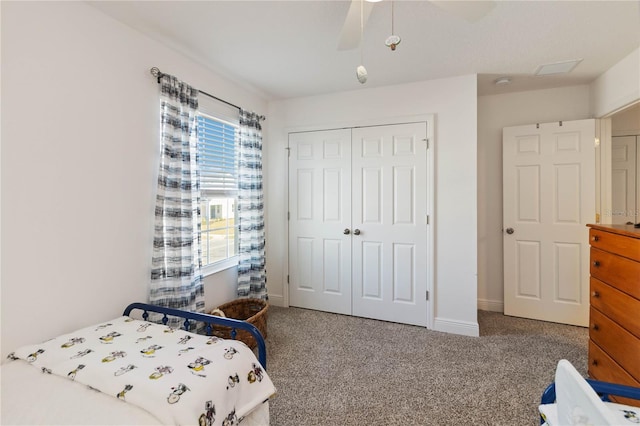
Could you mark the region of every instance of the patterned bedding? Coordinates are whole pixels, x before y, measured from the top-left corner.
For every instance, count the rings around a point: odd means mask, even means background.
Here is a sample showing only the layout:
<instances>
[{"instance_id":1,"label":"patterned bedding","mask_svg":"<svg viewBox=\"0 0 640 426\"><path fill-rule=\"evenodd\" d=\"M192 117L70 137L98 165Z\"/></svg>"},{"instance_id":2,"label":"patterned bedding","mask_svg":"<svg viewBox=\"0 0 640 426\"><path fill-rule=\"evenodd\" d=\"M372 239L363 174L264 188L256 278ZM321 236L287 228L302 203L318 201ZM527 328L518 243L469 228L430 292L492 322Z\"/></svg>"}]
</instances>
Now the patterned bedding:
<instances>
[{"instance_id":1,"label":"patterned bedding","mask_svg":"<svg viewBox=\"0 0 640 426\"><path fill-rule=\"evenodd\" d=\"M22 347L11 355L14 359L23 359L46 374L56 374L144 409L166 424L234 425L241 421L244 416L275 393L275 387L249 348L243 342L199 335L157 324L121 317L111 321L67 334L40 344Z\"/></svg>"}]
</instances>

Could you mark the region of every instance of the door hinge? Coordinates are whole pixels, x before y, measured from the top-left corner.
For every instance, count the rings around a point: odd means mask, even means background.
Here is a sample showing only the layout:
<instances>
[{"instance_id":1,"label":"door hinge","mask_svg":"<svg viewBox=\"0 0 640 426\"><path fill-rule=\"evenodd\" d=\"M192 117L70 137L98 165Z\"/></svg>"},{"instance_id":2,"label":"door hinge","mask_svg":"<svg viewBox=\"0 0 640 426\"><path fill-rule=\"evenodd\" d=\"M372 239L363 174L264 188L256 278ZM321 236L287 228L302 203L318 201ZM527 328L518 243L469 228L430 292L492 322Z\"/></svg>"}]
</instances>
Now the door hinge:
<instances>
[{"instance_id":1,"label":"door hinge","mask_svg":"<svg viewBox=\"0 0 640 426\"><path fill-rule=\"evenodd\" d=\"M290 157L291 148L290 147L286 147L285 149L287 152L287 156Z\"/></svg>"},{"instance_id":2,"label":"door hinge","mask_svg":"<svg viewBox=\"0 0 640 426\"><path fill-rule=\"evenodd\" d=\"M430 223L430 217L427 213L427 215L425 215L426 225L429 225Z\"/></svg>"},{"instance_id":3,"label":"door hinge","mask_svg":"<svg viewBox=\"0 0 640 426\"><path fill-rule=\"evenodd\" d=\"M426 147L428 150L430 146L429 142L429 139L427 138L426 138L422 140L426 142Z\"/></svg>"},{"instance_id":4,"label":"door hinge","mask_svg":"<svg viewBox=\"0 0 640 426\"><path fill-rule=\"evenodd\" d=\"M287 212L287 220L290 220L290 212Z\"/></svg>"},{"instance_id":5,"label":"door hinge","mask_svg":"<svg viewBox=\"0 0 640 426\"><path fill-rule=\"evenodd\" d=\"M429 301L429 292L427 289L426 294L426 300Z\"/></svg>"},{"instance_id":6,"label":"door hinge","mask_svg":"<svg viewBox=\"0 0 640 426\"><path fill-rule=\"evenodd\" d=\"M287 275L287 283L291 282L289 280L289 275Z\"/></svg>"}]
</instances>

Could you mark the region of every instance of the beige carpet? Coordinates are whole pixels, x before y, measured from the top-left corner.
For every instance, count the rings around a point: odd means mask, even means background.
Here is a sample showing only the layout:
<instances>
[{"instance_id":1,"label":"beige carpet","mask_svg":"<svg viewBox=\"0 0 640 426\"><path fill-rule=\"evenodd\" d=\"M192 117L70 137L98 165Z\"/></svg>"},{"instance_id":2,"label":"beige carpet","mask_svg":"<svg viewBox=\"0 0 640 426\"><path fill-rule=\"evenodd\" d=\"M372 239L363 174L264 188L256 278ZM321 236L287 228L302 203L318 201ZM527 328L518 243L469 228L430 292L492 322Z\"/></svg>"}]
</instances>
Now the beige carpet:
<instances>
[{"instance_id":1,"label":"beige carpet","mask_svg":"<svg viewBox=\"0 0 640 426\"><path fill-rule=\"evenodd\" d=\"M541 393L552 380L557 362L563 358L568 359L582 374L586 376L588 329L510 317L498 313L478 311L481 337L475 338L430 331L423 328L295 308L281 308L270 306L268 322L268 372L278 390L277 396L271 400L271 422L273 426L337 425L538 425L537 407Z\"/></svg>"}]
</instances>

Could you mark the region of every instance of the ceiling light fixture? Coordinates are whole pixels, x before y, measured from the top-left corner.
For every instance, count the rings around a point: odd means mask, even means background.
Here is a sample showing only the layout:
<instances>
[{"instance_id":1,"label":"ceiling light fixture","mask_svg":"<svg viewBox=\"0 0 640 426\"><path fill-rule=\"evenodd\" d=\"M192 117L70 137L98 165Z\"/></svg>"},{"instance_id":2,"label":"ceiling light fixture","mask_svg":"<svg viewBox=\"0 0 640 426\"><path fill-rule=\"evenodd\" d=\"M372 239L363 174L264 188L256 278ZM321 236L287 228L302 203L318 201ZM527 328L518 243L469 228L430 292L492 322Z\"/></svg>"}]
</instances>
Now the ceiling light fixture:
<instances>
[{"instance_id":1,"label":"ceiling light fixture","mask_svg":"<svg viewBox=\"0 0 640 426\"><path fill-rule=\"evenodd\" d=\"M395 51L397 45L401 42L401 38L397 35L395 35L394 30L394 3L392 0L391 5L391 35L386 39L385 44L388 48L389 46L392 51Z\"/></svg>"},{"instance_id":2,"label":"ceiling light fixture","mask_svg":"<svg viewBox=\"0 0 640 426\"><path fill-rule=\"evenodd\" d=\"M364 41L363 37L364 17L364 0L361 0L360 21L360 64L356 70L356 74L358 81L362 84L366 83L368 75L366 69L363 64L363 47Z\"/></svg>"},{"instance_id":3,"label":"ceiling light fixture","mask_svg":"<svg viewBox=\"0 0 640 426\"><path fill-rule=\"evenodd\" d=\"M507 85L511 83L511 78L506 76L498 78L494 82L494 84L498 86L502 86Z\"/></svg>"}]
</instances>

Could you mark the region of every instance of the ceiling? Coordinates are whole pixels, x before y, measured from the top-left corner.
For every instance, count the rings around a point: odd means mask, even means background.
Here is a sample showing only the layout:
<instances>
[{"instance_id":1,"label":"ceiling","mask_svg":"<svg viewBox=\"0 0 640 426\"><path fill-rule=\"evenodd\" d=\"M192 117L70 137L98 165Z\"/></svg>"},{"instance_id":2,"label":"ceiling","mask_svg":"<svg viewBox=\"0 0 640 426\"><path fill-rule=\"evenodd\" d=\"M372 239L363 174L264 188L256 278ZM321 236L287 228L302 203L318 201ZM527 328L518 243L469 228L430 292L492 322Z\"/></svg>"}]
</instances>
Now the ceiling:
<instances>
[{"instance_id":1,"label":"ceiling","mask_svg":"<svg viewBox=\"0 0 640 426\"><path fill-rule=\"evenodd\" d=\"M398 84L478 73L478 95L485 95L589 83L640 45L640 1L497 1L489 13L473 23L437 6L429 0L397 0L394 5L395 31L403 40L393 52L383 42L391 33L391 0L375 3L364 31L362 54L369 78L363 86L357 81L355 71L361 56L360 49L338 51L337 47L344 20L350 5L348 1L92 1L88 3L116 19L179 51L219 74L271 100ZM533 76L539 65L583 59L571 73L562 75ZM502 76L512 76L511 85L497 86L492 82Z\"/></svg>"}]
</instances>

